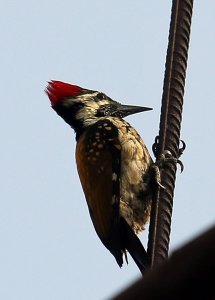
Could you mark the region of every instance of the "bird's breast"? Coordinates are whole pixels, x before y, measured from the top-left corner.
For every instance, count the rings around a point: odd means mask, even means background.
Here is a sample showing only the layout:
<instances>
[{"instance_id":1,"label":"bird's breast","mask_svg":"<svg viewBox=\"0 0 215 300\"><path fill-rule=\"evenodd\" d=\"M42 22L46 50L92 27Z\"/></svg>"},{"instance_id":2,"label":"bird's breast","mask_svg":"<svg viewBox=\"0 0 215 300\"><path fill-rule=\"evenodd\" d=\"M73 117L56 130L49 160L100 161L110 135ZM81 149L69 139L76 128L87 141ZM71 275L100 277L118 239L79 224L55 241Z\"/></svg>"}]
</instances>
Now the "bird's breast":
<instances>
[{"instance_id":1,"label":"bird's breast","mask_svg":"<svg viewBox=\"0 0 215 300\"><path fill-rule=\"evenodd\" d=\"M150 181L150 167L153 161L143 141L135 129L128 123L123 120L120 123L116 121L118 129L119 139L121 146L121 177L120 190L121 194L120 205L120 213L126 220L136 233L143 230L149 218L151 202Z\"/></svg>"}]
</instances>

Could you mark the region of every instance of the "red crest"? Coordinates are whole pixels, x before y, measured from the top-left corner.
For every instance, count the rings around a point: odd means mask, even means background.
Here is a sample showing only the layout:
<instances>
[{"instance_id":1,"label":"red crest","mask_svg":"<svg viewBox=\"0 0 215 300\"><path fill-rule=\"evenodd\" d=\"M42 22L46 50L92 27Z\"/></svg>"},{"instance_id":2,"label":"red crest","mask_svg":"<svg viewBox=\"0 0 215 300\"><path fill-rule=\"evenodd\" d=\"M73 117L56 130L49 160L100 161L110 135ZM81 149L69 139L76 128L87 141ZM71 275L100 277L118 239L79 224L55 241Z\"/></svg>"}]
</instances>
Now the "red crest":
<instances>
[{"instance_id":1,"label":"red crest","mask_svg":"<svg viewBox=\"0 0 215 300\"><path fill-rule=\"evenodd\" d=\"M52 105L55 105L60 101L66 98L72 97L77 95L81 93L82 89L81 87L67 83L59 81L54 80L50 80L52 81L48 82L48 85L45 91L47 94L50 100Z\"/></svg>"}]
</instances>

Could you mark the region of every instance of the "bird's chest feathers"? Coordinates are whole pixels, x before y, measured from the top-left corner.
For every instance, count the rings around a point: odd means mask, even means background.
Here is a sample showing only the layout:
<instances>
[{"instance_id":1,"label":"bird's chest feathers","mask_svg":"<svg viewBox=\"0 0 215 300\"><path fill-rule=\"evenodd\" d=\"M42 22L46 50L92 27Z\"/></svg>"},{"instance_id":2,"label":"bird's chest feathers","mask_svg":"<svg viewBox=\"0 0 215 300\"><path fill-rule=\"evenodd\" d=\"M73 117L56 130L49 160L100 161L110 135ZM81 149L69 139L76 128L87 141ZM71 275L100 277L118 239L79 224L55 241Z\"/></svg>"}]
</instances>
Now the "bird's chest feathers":
<instances>
[{"instance_id":1,"label":"bird's chest feathers","mask_svg":"<svg viewBox=\"0 0 215 300\"><path fill-rule=\"evenodd\" d=\"M151 158L147 149L143 141L139 135L134 128L130 126L127 122L123 122L119 128L118 132L119 134L119 139L121 146L121 183L123 188L130 188L129 186L137 185L143 183L143 175L147 173L148 170L151 163Z\"/></svg>"}]
</instances>

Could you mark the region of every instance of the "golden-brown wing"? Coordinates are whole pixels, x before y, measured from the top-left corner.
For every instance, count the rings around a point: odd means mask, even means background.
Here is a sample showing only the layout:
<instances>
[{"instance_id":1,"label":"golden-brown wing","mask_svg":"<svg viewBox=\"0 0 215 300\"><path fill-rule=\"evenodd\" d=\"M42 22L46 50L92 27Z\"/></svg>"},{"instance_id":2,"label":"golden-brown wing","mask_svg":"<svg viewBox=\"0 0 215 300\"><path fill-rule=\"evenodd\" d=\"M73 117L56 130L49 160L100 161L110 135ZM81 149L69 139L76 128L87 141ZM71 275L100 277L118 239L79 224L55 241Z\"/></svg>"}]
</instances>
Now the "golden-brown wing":
<instances>
[{"instance_id":1,"label":"golden-brown wing","mask_svg":"<svg viewBox=\"0 0 215 300\"><path fill-rule=\"evenodd\" d=\"M120 145L118 139L118 132L116 127L108 120L97 122L97 123L81 135L78 141L76 151L76 158L78 171L92 220L97 233L102 241L105 243L109 238L114 224L118 221L119 217L120 185L119 181L120 177Z\"/></svg>"}]
</instances>

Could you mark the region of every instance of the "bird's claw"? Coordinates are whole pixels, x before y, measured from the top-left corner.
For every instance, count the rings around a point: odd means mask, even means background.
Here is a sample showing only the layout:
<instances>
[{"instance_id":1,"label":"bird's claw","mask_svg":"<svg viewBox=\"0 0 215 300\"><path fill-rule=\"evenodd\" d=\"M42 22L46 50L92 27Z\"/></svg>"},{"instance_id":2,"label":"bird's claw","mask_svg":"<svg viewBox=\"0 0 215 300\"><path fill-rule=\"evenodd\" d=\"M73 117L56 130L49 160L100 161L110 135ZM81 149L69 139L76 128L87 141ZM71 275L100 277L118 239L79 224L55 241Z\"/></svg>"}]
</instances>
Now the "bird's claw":
<instances>
[{"instance_id":1,"label":"bird's claw","mask_svg":"<svg viewBox=\"0 0 215 300\"><path fill-rule=\"evenodd\" d=\"M186 148L186 143L182 140L180 140L180 141L182 145L183 146L179 148L179 158L181 156Z\"/></svg>"},{"instance_id":2,"label":"bird's claw","mask_svg":"<svg viewBox=\"0 0 215 300\"><path fill-rule=\"evenodd\" d=\"M156 135L155 140L152 146L152 150L155 157L157 157L158 146L159 142L159 136L157 136Z\"/></svg>"},{"instance_id":3,"label":"bird's claw","mask_svg":"<svg viewBox=\"0 0 215 300\"><path fill-rule=\"evenodd\" d=\"M160 182L156 181L157 185L162 189L166 189Z\"/></svg>"},{"instance_id":4,"label":"bird's claw","mask_svg":"<svg viewBox=\"0 0 215 300\"><path fill-rule=\"evenodd\" d=\"M184 168L184 166L181 160L178 158L173 157L172 153L168 150L164 150L164 152L158 157L158 150L159 140L159 136L157 136L156 135L154 144L152 146L152 150L155 157L158 158L156 162L156 165L160 168L165 167L163 166L167 163L173 163L178 164L180 165L181 173L183 172ZM182 147L180 148L179 149L179 153L178 157L180 157L183 153L186 148L186 143L182 140L179 141L182 143Z\"/></svg>"},{"instance_id":5,"label":"bird's claw","mask_svg":"<svg viewBox=\"0 0 215 300\"><path fill-rule=\"evenodd\" d=\"M156 162L157 165L161 168L165 166L165 164L170 163L172 163L179 164L181 169L181 173L182 173L184 169L184 165L183 165L182 161L177 158L173 157L172 153L168 150L164 150L164 151L160 156Z\"/></svg>"},{"instance_id":6,"label":"bird's claw","mask_svg":"<svg viewBox=\"0 0 215 300\"><path fill-rule=\"evenodd\" d=\"M153 175L152 176L153 180L157 185L158 186L162 189L166 189L165 188L161 183L161 178L160 169L158 165L156 164L158 163L153 163L151 166L151 171Z\"/></svg>"}]
</instances>

